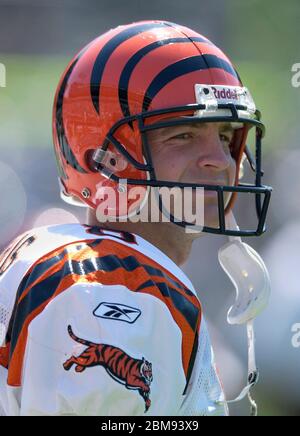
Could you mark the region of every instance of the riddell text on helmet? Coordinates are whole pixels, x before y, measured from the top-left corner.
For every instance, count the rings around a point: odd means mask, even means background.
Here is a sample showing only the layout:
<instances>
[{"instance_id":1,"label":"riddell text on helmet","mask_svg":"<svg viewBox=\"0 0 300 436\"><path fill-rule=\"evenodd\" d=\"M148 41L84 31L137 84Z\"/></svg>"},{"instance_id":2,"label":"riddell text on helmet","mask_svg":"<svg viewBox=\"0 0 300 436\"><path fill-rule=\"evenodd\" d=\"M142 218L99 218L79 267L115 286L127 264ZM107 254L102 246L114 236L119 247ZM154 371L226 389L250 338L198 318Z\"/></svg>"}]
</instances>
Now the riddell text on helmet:
<instances>
[{"instance_id":1,"label":"riddell text on helmet","mask_svg":"<svg viewBox=\"0 0 300 436\"><path fill-rule=\"evenodd\" d=\"M225 99L234 100L238 100L238 95L236 90L232 89L224 88L221 90L218 89L214 87L210 88L213 90L215 98L218 99Z\"/></svg>"}]
</instances>

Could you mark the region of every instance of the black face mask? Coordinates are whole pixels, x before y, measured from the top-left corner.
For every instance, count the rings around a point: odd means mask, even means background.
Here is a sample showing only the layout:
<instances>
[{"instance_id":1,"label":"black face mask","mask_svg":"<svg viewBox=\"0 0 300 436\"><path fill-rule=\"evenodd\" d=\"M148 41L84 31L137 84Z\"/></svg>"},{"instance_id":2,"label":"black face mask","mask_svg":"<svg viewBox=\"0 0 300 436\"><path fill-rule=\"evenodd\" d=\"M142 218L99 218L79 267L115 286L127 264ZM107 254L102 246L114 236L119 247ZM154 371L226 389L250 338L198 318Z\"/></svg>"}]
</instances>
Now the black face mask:
<instances>
[{"instance_id":1,"label":"black face mask","mask_svg":"<svg viewBox=\"0 0 300 436\"><path fill-rule=\"evenodd\" d=\"M202 188L206 191L215 191L218 201L218 211L219 227L204 226L198 229L195 224L184 221L180 221L168 212L169 220L179 226L193 228L202 232L232 236L258 236L266 231L266 218L272 190L269 186L262 185L263 172L262 167L262 139L266 130L260 119L260 112L256 110L252 118L241 117L238 111L247 111L247 107L230 103L218 104L217 109L231 111L229 116L186 116L181 120L163 121L148 125L144 124L146 120L155 116L195 111L205 111L206 105L196 104L146 112L136 115L125 117L119 121L110 129L102 146L97 149L93 156L93 169L99 172L116 183L120 183L121 178L103 165L103 159L106 151L111 143L126 160L138 170L146 172L150 175L149 180L131 179L125 179L128 185L156 187L179 188L190 188L194 190ZM151 130L199 122L205 123L212 122L226 122L240 123L256 128L255 159L246 145L244 152L251 168L255 176L254 184L240 183L236 186L204 185L157 180L152 160L151 151L147 138L147 132ZM254 194L257 223L256 228L249 229L227 229L225 217L227 211L224 205L224 192L239 195ZM116 132L122 125L129 124L132 128L133 122L137 122L142 141L143 154L147 164L142 164L133 157L116 138ZM166 215L160 193L157 197L160 211Z\"/></svg>"}]
</instances>

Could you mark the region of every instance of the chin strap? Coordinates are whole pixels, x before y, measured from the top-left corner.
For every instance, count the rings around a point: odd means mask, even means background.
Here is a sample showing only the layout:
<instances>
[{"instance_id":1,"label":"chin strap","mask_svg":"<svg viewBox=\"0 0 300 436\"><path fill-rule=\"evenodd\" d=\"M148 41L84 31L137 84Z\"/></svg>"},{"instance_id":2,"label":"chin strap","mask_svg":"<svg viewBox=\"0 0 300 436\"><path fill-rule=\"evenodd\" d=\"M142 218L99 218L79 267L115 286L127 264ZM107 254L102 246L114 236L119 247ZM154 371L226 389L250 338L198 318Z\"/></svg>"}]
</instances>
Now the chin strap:
<instances>
[{"instance_id":1,"label":"chin strap","mask_svg":"<svg viewBox=\"0 0 300 436\"><path fill-rule=\"evenodd\" d=\"M251 406L251 410L250 415L253 416L257 416L258 412L257 404L253 399L251 395L251 389L257 384L259 377L259 372L256 366L255 351L255 337L254 330L253 321L249 321L247 324L248 349L248 377L247 384L241 392L236 398L232 400L228 400L227 403L233 403L238 402L248 396L249 401Z\"/></svg>"},{"instance_id":2,"label":"chin strap","mask_svg":"<svg viewBox=\"0 0 300 436\"><path fill-rule=\"evenodd\" d=\"M236 298L235 302L228 312L227 319L228 323L232 325L239 325L246 324L247 328L248 348L248 377L247 384L238 397L233 400L227 401L227 403L232 403L240 401L248 395L251 406L251 416L257 416L257 406L251 395L251 389L258 383L259 373L256 366L255 351L254 319L264 310L268 303L271 288L269 275L263 260L254 249L242 241L240 237L233 237L231 236L228 243L221 247L218 254L219 261L221 266L234 285L236 290ZM229 229L239 229L231 211L226 218L226 223Z\"/></svg>"}]
</instances>

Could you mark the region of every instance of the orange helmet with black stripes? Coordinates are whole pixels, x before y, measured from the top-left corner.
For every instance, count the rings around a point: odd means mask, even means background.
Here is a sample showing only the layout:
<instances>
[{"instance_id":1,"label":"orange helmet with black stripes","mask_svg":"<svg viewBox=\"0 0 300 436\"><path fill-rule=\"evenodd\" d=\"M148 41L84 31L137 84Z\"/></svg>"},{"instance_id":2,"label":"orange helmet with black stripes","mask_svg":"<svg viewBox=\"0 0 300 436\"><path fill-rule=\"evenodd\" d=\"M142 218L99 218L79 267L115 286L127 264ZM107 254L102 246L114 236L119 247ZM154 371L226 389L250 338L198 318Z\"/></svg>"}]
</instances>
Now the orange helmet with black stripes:
<instances>
[{"instance_id":1,"label":"orange helmet with black stripes","mask_svg":"<svg viewBox=\"0 0 300 436\"><path fill-rule=\"evenodd\" d=\"M74 57L63 74L56 93L53 112L53 132L62 196L64 200L96 209L108 187L120 192L120 181L126 180L128 191L136 185L144 187L144 201L147 197L147 186L207 187L203 185L165 182L156 178L146 134L149 130L185 122L229 121L237 124L231 148L237 167L235 187L214 186L210 188L217 191L220 215L220 229L204 227L202 231L225 234L238 234L225 228L225 214L232 209L238 191L255 195L258 225L254 230L242 230L237 233L246 236L263 233L271 188L261 185L261 140L264 133L264 127L248 90L244 87L238 74L230 61L224 53L205 37L186 27L163 21L144 21L115 28L95 39ZM244 154L247 158L255 174L255 182L252 186L239 183L239 169ZM254 159L246 145L247 132L252 125L256 127L256 159ZM232 192L231 199L225 210L221 197L225 190ZM130 200L130 192L126 192L129 209L135 199ZM177 225L186 226L192 223L174 221ZM115 216L122 215L116 204Z\"/></svg>"}]
</instances>

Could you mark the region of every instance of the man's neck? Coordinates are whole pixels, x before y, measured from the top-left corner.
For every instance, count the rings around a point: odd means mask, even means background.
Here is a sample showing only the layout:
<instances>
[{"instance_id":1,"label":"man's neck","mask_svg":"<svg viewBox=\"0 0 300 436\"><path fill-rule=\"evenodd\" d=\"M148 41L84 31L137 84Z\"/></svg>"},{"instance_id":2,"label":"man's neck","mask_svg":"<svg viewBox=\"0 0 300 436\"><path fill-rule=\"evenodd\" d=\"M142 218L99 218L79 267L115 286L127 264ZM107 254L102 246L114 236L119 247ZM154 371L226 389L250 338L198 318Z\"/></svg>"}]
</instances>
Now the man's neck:
<instances>
[{"instance_id":1,"label":"man's neck","mask_svg":"<svg viewBox=\"0 0 300 436\"><path fill-rule=\"evenodd\" d=\"M88 208L87 220L87 224L99 226L116 230L126 231L138 235L152 244L163 252L175 263L180 266L186 262L189 256L192 246L193 239L189 235L185 233L184 229L172 223L144 223L140 222L136 223L128 222L120 222L122 223L115 222L99 223L96 217L94 210Z\"/></svg>"}]
</instances>

